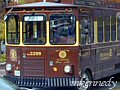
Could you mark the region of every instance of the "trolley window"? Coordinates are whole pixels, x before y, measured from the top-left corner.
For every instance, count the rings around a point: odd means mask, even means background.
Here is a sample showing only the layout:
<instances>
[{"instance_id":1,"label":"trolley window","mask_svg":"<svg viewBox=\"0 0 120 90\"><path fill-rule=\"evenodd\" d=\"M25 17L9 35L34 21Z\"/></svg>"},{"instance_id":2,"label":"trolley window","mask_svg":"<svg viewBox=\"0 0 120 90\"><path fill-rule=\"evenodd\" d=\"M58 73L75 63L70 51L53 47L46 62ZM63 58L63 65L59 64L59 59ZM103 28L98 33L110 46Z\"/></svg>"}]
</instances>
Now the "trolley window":
<instances>
[{"instance_id":1,"label":"trolley window","mask_svg":"<svg viewBox=\"0 0 120 90\"><path fill-rule=\"evenodd\" d=\"M114 41L116 40L116 16L112 16L111 19L111 40Z\"/></svg>"},{"instance_id":2,"label":"trolley window","mask_svg":"<svg viewBox=\"0 0 120 90\"><path fill-rule=\"evenodd\" d=\"M98 18L98 42L103 42L104 33L103 30L103 17L102 16Z\"/></svg>"},{"instance_id":3,"label":"trolley window","mask_svg":"<svg viewBox=\"0 0 120 90\"><path fill-rule=\"evenodd\" d=\"M75 16L71 14L52 14L50 17L50 43L53 44L65 44L66 45L71 44L75 44L76 30L76 25Z\"/></svg>"},{"instance_id":4,"label":"trolley window","mask_svg":"<svg viewBox=\"0 0 120 90\"><path fill-rule=\"evenodd\" d=\"M91 20L90 16L86 15L82 15L81 17L80 15L80 37L81 39L80 40L81 44L89 44L93 42L94 40L94 35L93 26L91 22L93 22L93 20Z\"/></svg>"},{"instance_id":5,"label":"trolley window","mask_svg":"<svg viewBox=\"0 0 120 90\"><path fill-rule=\"evenodd\" d=\"M46 17L43 15L25 15L23 18L23 40L24 44L28 44L35 45L37 44L42 45L46 43Z\"/></svg>"},{"instance_id":6,"label":"trolley window","mask_svg":"<svg viewBox=\"0 0 120 90\"><path fill-rule=\"evenodd\" d=\"M120 15L118 15L117 22L117 28L118 26L117 34L118 32L117 37L119 41L120 39Z\"/></svg>"},{"instance_id":7,"label":"trolley window","mask_svg":"<svg viewBox=\"0 0 120 90\"><path fill-rule=\"evenodd\" d=\"M108 42L110 41L110 16L106 16L105 19L104 23L105 22L104 24L105 26L105 41Z\"/></svg>"},{"instance_id":8,"label":"trolley window","mask_svg":"<svg viewBox=\"0 0 120 90\"><path fill-rule=\"evenodd\" d=\"M8 15L6 21L6 26L7 32L6 30L7 38L7 43L10 44L19 44L20 40L20 36L19 25L19 16L17 15Z\"/></svg>"}]
</instances>

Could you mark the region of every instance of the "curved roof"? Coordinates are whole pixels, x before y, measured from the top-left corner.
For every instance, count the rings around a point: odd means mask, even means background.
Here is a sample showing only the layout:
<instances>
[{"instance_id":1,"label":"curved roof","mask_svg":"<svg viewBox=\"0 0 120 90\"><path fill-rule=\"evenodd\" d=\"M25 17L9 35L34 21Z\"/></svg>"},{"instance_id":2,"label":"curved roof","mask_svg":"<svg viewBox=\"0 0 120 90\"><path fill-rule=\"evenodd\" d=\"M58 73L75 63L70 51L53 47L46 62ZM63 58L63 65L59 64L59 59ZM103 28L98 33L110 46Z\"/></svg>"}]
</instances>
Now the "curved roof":
<instances>
[{"instance_id":1,"label":"curved roof","mask_svg":"<svg viewBox=\"0 0 120 90\"><path fill-rule=\"evenodd\" d=\"M11 6L9 6L14 8L17 7L15 8L24 7L22 8L27 7L69 7L73 6L74 7L78 5L68 4L57 3L47 2L39 2L35 3L32 3L19 5Z\"/></svg>"}]
</instances>

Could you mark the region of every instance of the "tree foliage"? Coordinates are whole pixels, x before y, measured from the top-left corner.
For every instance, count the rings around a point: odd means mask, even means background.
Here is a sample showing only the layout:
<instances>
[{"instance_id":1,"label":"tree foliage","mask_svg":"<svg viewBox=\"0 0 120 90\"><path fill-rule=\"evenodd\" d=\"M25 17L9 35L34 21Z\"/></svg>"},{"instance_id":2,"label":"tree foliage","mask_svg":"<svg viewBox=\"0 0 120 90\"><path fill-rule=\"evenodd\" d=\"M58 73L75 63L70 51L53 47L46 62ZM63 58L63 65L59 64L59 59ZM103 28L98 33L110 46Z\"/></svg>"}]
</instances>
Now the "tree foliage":
<instances>
[{"instance_id":1,"label":"tree foliage","mask_svg":"<svg viewBox=\"0 0 120 90\"><path fill-rule=\"evenodd\" d=\"M0 57L0 63L6 62L6 54L2 54Z\"/></svg>"},{"instance_id":2,"label":"tree foliage","mask_svg":"<svg viewBox=\"0 0 120 90\"><path fill-rule=\"evenodd\" d=\"M5 38L5 22L4 21L0 21L0 40L6 39Z\"/></svg>"},{"instance_id":3,"label":"tree foliage","mask_svg":"<svg viewBox=\"0 0 120 90\"><path fill-rule=\"evenodd\" d=\"M25 4L25 0L18 0L18 4Z\"/></svg>"}]
</instances>

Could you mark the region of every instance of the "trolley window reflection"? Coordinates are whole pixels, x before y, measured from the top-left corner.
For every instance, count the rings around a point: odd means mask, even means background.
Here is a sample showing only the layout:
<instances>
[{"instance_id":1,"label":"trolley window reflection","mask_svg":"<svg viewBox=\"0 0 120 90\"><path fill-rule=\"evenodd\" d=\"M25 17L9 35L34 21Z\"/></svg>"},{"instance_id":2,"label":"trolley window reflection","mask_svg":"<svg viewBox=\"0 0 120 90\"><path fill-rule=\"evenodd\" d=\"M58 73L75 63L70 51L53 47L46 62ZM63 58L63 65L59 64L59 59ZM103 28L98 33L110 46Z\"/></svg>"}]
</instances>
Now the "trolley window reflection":
<instances>
[{"instance_id":1,"label":"trolley window reflection","mask_svg":"<svg viewBox=\"0 0 120 90\"><path fill-rule=\"evenodd\" d=\"M24 44L45 44L46 40L46 19L44 15L33 15L35 16L31 15L25 15L23 18L23 36L24 34L23 39Z\"/></svg>"},{"instance_id":2,"label":"trolley window reflection","mask_svg":"<svg viewBox=\"0 0 120 90\"><path fill-rule=\"evenodd\" d=\"M76 27L75 16L70 14L52 14L50 17L50 43L53 44L75 44L75 39L76 31Z\"/></svg>"},{"instance_id":3,"label":"trolley window reflection","mask_svg":"<svg viewBox=\"0 0 120 90\"><path fill-rule=\"evenodd\" d=\"M10 44L19 44L20 40L20 36L19 33L20 35L19 26L19 16L17 15L8 15L7 17L6 15L6 20L7 34L7 43Z\"/></svg>"},{"instance_id":4,"label":"trolley window reflection","mask_svg":"<svg viewBox=\"0 0 120 90\"><path fill-rule=\"evenodd\" d=\"M79 17L81 18L80 24L81 38L80 36L81 40L81 44L88 44L92 43L94 38L93 34L94 34L93 30L91 30L92 27L91 22L90 18L91 20L90 16L83 16Z\"/></svg>"}]
</instances>

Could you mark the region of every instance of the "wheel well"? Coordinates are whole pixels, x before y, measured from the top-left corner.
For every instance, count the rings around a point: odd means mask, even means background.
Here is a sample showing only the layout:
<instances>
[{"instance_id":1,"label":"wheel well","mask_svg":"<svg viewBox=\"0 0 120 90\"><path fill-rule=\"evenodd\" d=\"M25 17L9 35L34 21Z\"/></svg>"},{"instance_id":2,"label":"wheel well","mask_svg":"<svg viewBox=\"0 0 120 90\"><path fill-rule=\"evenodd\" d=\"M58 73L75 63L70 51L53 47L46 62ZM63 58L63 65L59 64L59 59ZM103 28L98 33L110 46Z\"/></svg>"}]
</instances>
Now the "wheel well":
<instances>
[{"instance_id":1,"label":"wheel well","mask_svg":"<svg viewBox=\"0 0 120 90\"><path fill-rule=\"evenodd\" d=\"M91 69L88 68L84 71L87 72L90 74L91 78L92 79L93 79L92 74L92 73Z\"/></svg>"}]
</instances>

